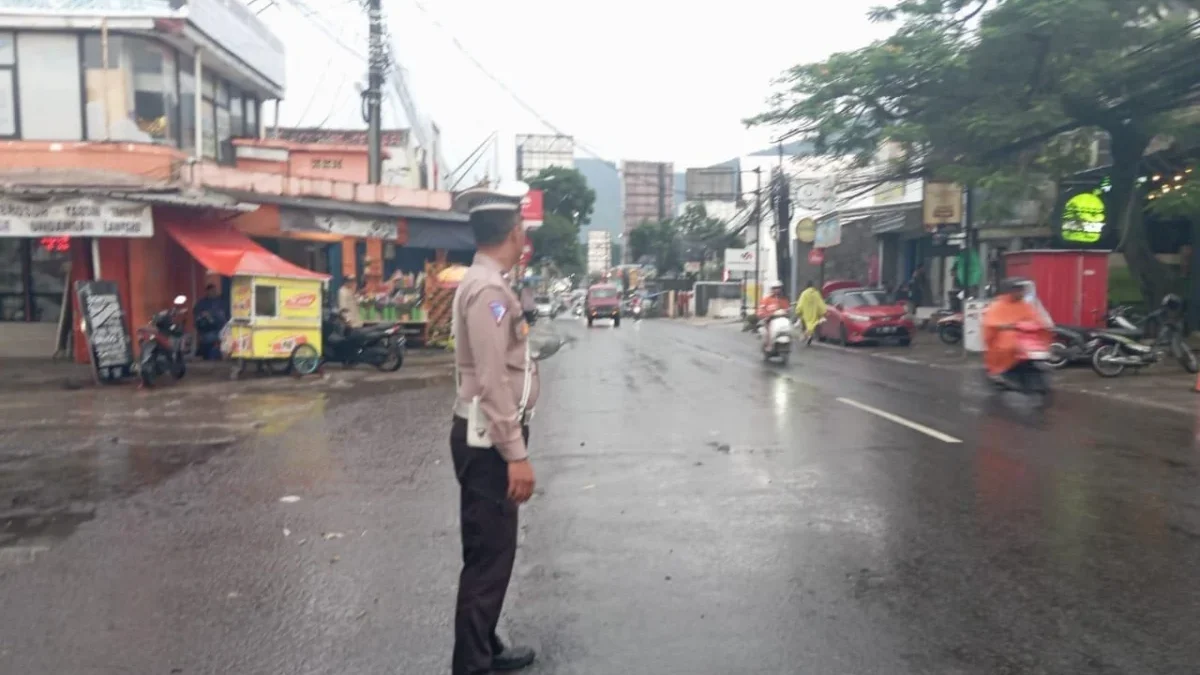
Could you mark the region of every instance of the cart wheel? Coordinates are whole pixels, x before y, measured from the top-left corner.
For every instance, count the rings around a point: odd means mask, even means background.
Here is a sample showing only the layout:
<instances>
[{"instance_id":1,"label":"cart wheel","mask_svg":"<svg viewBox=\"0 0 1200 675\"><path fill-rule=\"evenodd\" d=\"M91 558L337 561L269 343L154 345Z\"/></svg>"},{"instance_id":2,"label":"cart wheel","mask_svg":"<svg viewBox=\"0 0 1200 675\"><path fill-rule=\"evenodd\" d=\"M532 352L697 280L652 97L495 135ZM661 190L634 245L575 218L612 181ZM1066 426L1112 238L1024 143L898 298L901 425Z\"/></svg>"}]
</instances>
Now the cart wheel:
<instances>
[{"instance_id":1,"label":"cart wheel","mask_svg":"<svg viewBox=\"0 0 1200 675\"><path fill-rule=\"evenodd\" d=\"M293 373L299 376L310 375L316 372L320 365L321 360L320 353L312 344L304 343L296 346L293 351L289 360L289 365Z\"/></svg>"}]
</instances>

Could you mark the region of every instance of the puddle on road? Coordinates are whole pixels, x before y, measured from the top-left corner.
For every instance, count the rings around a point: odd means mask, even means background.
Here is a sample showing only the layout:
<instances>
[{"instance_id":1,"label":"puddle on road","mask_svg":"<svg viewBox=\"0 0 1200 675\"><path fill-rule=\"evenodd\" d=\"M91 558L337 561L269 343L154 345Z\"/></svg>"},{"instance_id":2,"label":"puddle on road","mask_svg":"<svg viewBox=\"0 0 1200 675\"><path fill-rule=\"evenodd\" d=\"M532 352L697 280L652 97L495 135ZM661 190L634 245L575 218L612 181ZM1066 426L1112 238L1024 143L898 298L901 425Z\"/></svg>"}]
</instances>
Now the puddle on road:
<instances>
[{"instance_id":1,"label":"puddle on road","mask_svg":"<svg viewBox=\"0 0 1200 675\"><path fill-rule=\"evenodd\" d=\"M7 517L0 513L0 568L34 561L38 555L48 550L54 544L73 534L79 525L94 518L94 510L90 508L74 508L55 513L47 514L10 512Z\"/></svg>"}]
</instances>

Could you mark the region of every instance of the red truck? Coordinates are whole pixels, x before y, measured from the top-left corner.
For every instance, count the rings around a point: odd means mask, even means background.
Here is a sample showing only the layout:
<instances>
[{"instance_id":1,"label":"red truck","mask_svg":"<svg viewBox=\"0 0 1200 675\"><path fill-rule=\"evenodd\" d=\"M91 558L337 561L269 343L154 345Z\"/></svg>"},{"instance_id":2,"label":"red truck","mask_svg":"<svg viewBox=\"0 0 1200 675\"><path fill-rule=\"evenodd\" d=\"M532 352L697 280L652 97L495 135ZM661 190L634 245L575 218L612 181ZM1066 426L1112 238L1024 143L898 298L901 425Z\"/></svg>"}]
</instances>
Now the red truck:
<instances>
[{"instance_id":1,"label":"red truck","mask_svg":"<svg viewBox=\"0 0 1200 675\"><path fill-rule=\"evenodd\" d=\"M617 287L611 284L596 284L589 287L585 301L585 308L584 312L587 319L588 326L591 327L595 319L612 319L614 328L620 327L621 315L621 308L620 293Z\"/></svg>"}]
</instances>

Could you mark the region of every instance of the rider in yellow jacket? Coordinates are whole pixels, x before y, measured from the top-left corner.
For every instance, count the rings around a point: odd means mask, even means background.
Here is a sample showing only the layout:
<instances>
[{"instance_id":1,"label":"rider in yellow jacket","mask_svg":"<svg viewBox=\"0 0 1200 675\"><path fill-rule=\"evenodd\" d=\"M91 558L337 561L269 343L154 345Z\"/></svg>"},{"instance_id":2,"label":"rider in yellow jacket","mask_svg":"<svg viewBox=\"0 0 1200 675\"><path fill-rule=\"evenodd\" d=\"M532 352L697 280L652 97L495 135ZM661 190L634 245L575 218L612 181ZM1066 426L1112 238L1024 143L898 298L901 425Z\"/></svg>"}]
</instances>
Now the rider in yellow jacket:
<instances>
[{"instance_id":1,"label":"rider in yellow jacket","mask_svg":"<svg viewBox=\"0 0 1200 675\"><path fill-rule=\"evenodd\" d=\"M806 341L811 344L818 323L824 319L827 308L821 294L814 286L811 280L807 282L806 287L799 297L796 304L796 314L802 322L806 335Z\"/></svg>"}]
</instances>

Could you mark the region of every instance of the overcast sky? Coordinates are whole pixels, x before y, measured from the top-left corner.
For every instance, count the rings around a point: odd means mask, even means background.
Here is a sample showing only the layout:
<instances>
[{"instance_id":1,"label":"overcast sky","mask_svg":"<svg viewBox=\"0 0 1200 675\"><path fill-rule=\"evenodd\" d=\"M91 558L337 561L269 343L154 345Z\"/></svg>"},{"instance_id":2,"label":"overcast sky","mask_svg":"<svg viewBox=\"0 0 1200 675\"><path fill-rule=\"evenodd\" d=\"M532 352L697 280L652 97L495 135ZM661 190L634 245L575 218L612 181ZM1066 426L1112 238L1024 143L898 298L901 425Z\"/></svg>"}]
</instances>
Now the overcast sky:
<instances>
[{"instance_id":1,"label":"overcast sky","mask_svg":"<svg viewBox=\"0 0 1200 675\"><path fill-rule=\"evenodd\" d=\"M631 159L673 161L678 169L718 162L758 149L770 140L767 130L746 130L740 120L761 110L773 78L791 65L820 59L831 53L859 46L889 31L865 20L866 11L881 0L745 0L709 3L686 0L383 0L393 40L422 113L433 118L442 129L447 159L455 165L494 130L500 130L502 172L512 174L512 136L517 133L555 133L477 68L454 41L554 127L572 136L589 151L609 160ZM365 63L323 35L300 7L312 9L313 19L365 55L367 21L356 0L277 0L260 15L285 41L288 61L287 95L279 116L281 125L362 128L356 84L365 78ZM400 106L392 98L385 106L385 125L408 126ZM250 6L259 10L271 0L253 0Z\"/></svg>"}]
</instances>

